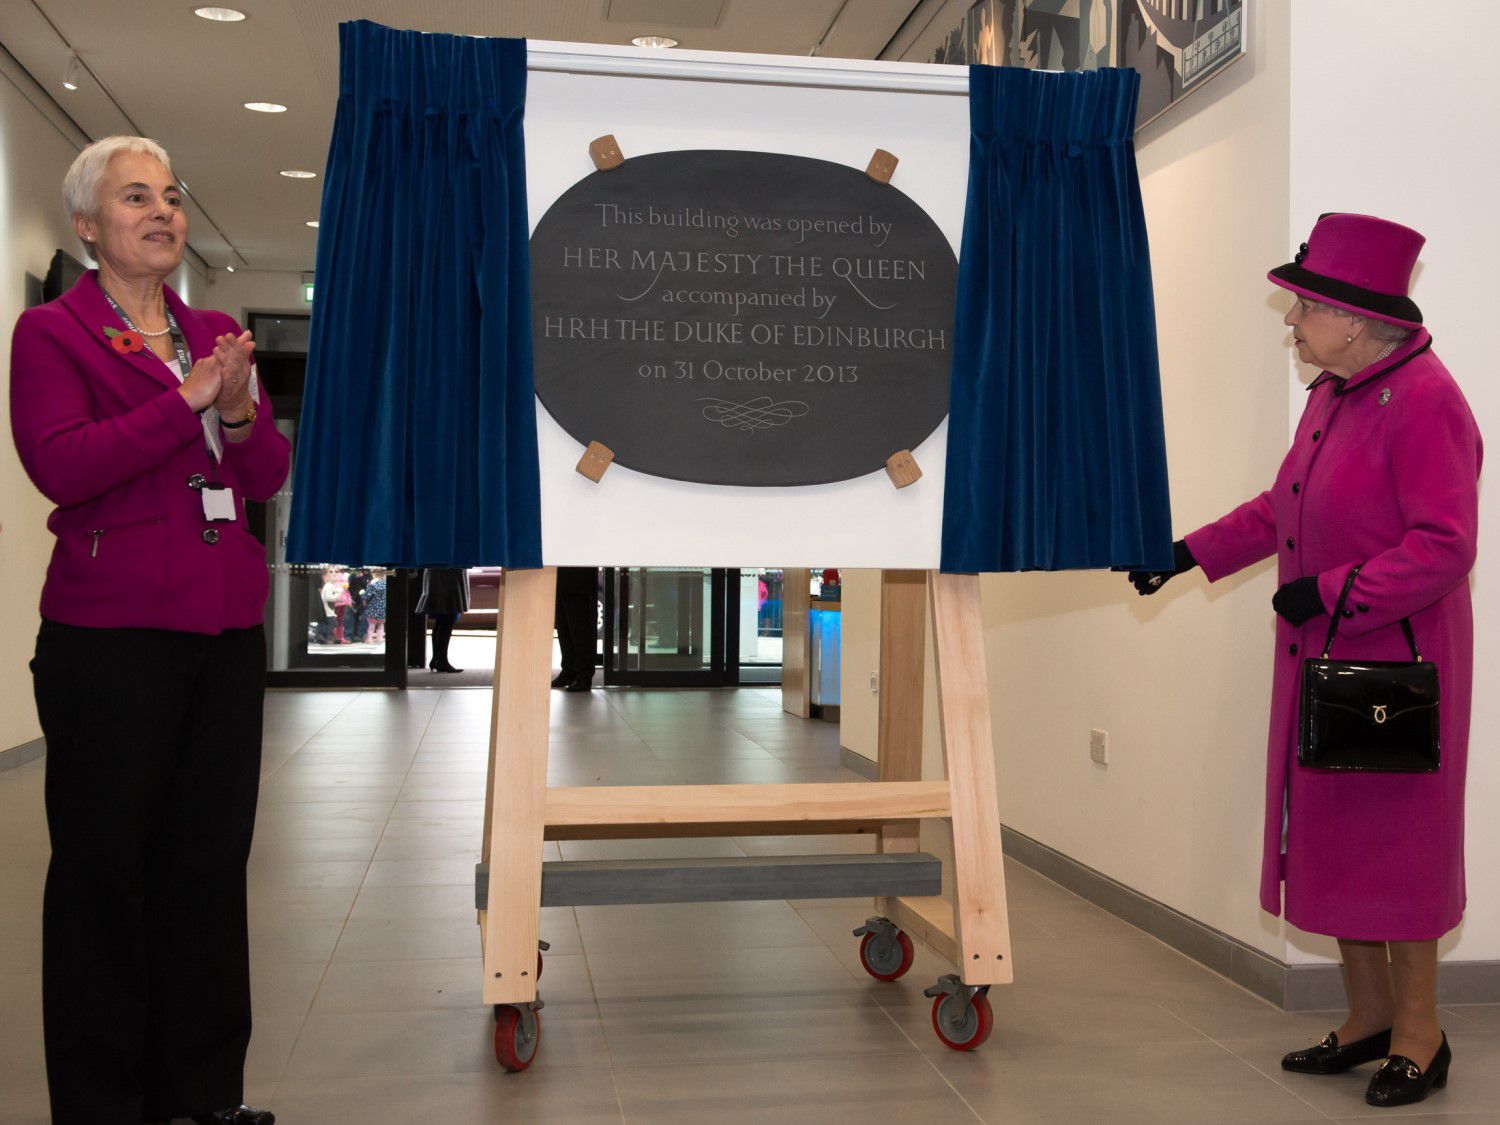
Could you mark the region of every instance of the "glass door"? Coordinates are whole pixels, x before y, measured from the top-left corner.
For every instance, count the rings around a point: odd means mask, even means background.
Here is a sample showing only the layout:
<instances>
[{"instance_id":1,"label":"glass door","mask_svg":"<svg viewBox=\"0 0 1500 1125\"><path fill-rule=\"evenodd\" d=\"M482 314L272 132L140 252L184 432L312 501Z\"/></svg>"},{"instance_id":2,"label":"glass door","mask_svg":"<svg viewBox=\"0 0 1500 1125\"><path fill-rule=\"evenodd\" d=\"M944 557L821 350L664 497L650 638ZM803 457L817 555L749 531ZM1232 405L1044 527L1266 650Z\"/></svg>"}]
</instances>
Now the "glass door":
<instances>
[{"instance_id":1,"label":"glass door","mask_svg":"<svg viewBox=\"0 0 1500 1125\"><path fill-rule=\"evenodd\" d=\"M780 683L781 670L780 570L741 570L717 568L607 568L605 572L604 627L604 683L608 686L730 686Z\"/></svg>"}]
</instances>

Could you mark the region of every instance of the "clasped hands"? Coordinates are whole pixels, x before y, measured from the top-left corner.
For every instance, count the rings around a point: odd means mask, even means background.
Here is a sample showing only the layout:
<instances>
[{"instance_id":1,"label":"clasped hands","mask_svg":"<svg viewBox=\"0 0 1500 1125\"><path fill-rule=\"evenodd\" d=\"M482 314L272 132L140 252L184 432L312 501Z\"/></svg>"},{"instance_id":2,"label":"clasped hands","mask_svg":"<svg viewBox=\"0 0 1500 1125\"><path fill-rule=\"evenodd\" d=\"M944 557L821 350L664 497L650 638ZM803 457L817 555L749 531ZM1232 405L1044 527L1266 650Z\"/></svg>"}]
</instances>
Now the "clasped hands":
<instances>
[{"instance_id":1,"label":"clasped hands","mask_svg":"<svg viewBox=\"0 0 1500 1125\"><path fill-rule=\"evenodd\" d=\"M1294 626L1299 626L1312 619L1328 612L1322 601L1316 577L1303 577L1284 584L1273 594L1272 605L1275 612ZM1154 595L1169 579L1192 569L1198 565L1184 541L1179 539L1174 545L1174 567L1168 571L1131 571L1128 577L1140 596Z\"/></svg>"},{"instance_id":2,"label":"clasped hands","mask_svg":"<svg viewBox=\"0 0 1500 1125\"><path fill-rule=\"evenodd\" d=\"M238 421L248 413L250 405L250 376L255 344L248 329L237 336L227 334L216 337L214 349L210 355L196 361L178 391L197 414L213 406L226 421Z\"/></svg>"}]
</instances>

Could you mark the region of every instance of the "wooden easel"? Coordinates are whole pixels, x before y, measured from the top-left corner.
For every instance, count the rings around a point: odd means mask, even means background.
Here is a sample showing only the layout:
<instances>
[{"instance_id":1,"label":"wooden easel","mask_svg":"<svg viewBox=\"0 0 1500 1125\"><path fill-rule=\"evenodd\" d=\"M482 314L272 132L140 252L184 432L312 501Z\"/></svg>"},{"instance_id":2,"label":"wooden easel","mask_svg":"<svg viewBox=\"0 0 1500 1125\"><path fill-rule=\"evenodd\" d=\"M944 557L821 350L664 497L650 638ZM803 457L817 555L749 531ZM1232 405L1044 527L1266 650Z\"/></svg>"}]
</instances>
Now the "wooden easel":
<instances>
[{"instance_id":1,"label":"wooden easel","mask_svg":"<svg viewBox=\"0 0 1500 1125\"><path fill-rule=\"evenodd\" d=\"M865 785L840 783L600 787L548 787L547 777L551 649L556 572L549 567L505 572L501 586L482 859L489 871L484 908L479 911L484 967L483 1000L494 1005L527 1005L536 999L544 840L875 832L882 854L917 853L920 819L947 818L953 826L953 863L948 879L955 906L942 897L881 897L877 910L958 966L963 985L973 988L1013 981L978 576L909 571L882 571L879 743L879 780ZM922 710L926 621L931 608L946 780L921 780Z\"/></svg>"}]
</instances>

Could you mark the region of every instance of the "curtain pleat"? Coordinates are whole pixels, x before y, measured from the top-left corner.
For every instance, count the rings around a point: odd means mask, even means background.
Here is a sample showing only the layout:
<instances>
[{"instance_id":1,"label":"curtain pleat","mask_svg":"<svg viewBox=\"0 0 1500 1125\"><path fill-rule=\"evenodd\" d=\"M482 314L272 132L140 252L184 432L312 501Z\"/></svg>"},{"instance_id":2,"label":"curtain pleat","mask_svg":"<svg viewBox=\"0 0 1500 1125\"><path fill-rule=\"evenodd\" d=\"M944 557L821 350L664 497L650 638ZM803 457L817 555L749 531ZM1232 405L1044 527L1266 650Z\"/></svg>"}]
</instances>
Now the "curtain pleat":
<instances>
[{"instance_id":1,"label":"curtain pleat","mask_svg":"<svg viewBox=\"0 0 1500 1125\"><path fill-rule=\"evenodd\" d=\"M417 33L357 20L340 25L340 93L325 175L316 264L315 302L294 481L287 557L298 562L347 561L409 566L540 566L541 554L523 127L526 86L526 41Z\"/></svg>"},{"instance_id":2,"label":"curtain pleat","mask_svg":"<svg viewBox=\"0 0 1500 1125\"><path fill-rule=\"evenodd\" d=\"M1140 75L1132 68L1056 74L976 65L970 68L971 141L967 207L960 258L951 390L941 567L950 573L1120 567L1171 569L1172 543L1149 253L1132 139Z\"/></svg>"}]
</instances>

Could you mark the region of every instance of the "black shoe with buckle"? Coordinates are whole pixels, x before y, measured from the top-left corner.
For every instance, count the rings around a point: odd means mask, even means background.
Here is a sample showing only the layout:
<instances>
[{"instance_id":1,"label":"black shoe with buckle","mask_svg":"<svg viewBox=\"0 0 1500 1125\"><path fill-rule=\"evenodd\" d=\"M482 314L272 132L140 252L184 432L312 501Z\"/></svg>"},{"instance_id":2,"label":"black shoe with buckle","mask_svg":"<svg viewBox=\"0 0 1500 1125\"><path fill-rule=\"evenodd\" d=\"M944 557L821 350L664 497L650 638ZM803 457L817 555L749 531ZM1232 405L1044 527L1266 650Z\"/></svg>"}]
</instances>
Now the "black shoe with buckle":
<instances>
[{"instance_id":1,"label":"black shoe with buckle","mask_svg":"<svg viewBox=\"0 0 1500 1125\"><path fill-rule=\"evenodd\" d=\"M1342 1073L1360 1065L1385 1058L1390 1052L1392 1030L1388 1029L1346 1045L1340 1045L1336 1032L1331 1032L1315 1046L1286 1054L1280 1062L1284 1070L1305 1074L1330 1075Z\"/></svg>"},{"instance_id":2,"label":"black shoe with buckle","mask_svg":"<svg viewBox=\"0 0 1500 1125\"><path fill-rule=\"evenodd\" d=\"M1413 1060L1401 1055L1391 1055L1372 1078L1366 1093L1366 1100L1369 1105L1385 1108L1410 1104L1424 1100L1432 1089L1442 1089L1447 1083L1452 1054L1445 1033L1441 1044L1425 1072Z\"/></svg>"},{"instance_id":3,"label":"black shoe with buckle","mask_svg":"<svg viewBox=\"0 0 1500 1125\"><path fill-rule=\"evenodd\" d=\"M271 1111L259 1109L245 1105L241 1105L205 1115L196 1116L192 1118L196 1125L274 1125L275 1115Z\"/></svg>"}]
</instances>

